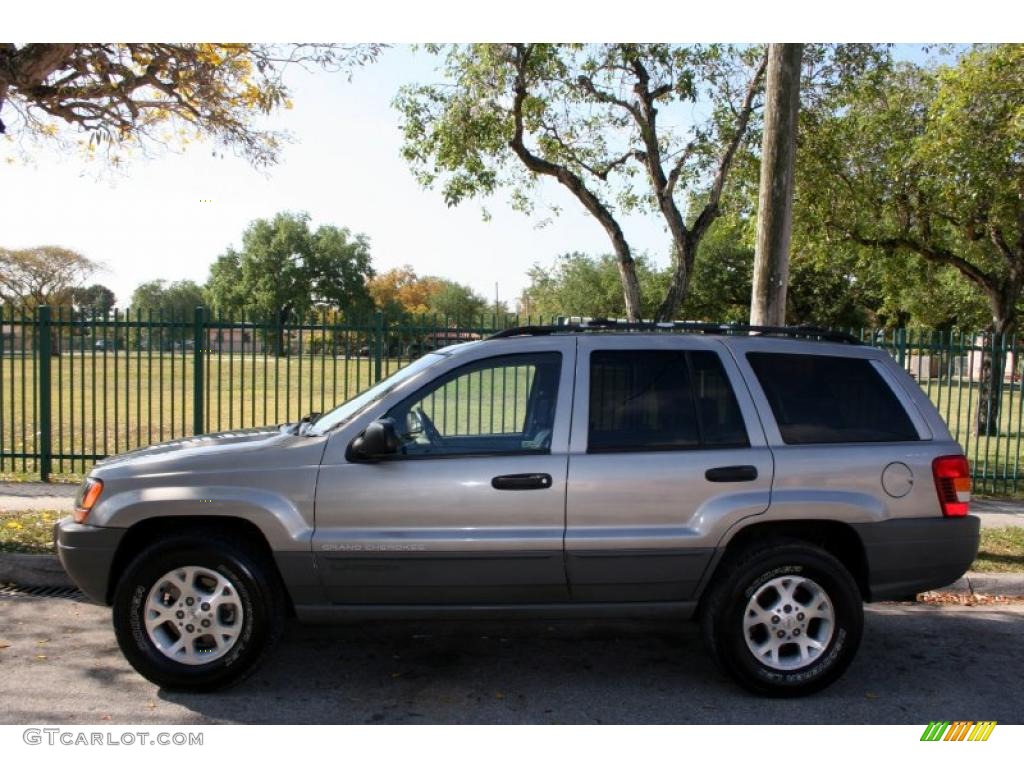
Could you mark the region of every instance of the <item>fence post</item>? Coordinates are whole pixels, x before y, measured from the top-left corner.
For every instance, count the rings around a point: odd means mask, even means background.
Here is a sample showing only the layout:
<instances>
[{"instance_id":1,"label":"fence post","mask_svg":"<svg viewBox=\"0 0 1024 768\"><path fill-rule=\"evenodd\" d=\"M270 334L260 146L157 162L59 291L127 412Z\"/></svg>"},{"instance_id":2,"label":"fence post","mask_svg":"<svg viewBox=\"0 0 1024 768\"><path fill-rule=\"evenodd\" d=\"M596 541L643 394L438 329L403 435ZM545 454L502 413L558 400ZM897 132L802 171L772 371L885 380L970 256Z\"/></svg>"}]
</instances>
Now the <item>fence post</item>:
<instances>
[{"instance_id":1,"label":"fence post","mask_svg":"<svg viewBox=\"0 0 1024 768\"><path fill-rule=\"evenodd\" d=\"M205 313L204 307L196 306L194 313L193 342L193 373L194 377L193 410L194 414L193 427L193 434L198 435L205 433L204 414L204 348L206 344L204 337Z\"/></svg>"},{"instance_id":2,"label":"fence post","mask_svg":"<svg viewBox=\"0 0 1024 768\"><path fill-rule=\"evenodd\" d=\"M384 340L384 319L382 311L375 311L374 316L374 383L379 382L382 378L382 364Z\"/></svg>"},{"instance_id":3,"label":"fence post","mask_svg":"<svg viewBox=\"0 0 1024 768\"><path fill-rule=\"evenodd\" d=\"M51 363L52 344L51 333L51 307L40 305L37 309L37 334L39 418L38 426L40 459L39 466L41 482L48 482L52 467L52 396Z\"/></svg>"}]
</instances>

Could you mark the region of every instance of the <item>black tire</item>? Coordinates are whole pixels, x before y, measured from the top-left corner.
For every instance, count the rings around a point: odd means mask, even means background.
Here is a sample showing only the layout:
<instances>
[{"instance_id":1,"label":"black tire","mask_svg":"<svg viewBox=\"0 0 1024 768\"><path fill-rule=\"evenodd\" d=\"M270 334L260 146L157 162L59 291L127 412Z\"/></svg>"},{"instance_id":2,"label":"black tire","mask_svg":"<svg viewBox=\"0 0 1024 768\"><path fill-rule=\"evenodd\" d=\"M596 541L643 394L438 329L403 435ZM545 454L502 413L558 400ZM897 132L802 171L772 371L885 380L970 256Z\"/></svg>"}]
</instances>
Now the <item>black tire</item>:
<instances>
[{"instance_id":1,"label":"black tire","mask_svg":"<svg viewBox=\"0 0 1024 768\"><path fill-rule=\"evenodd\" d=\"M777 539L761 543L734 556L721 567L702 606L701 621L705 643L721 669L750 691L767 696L792 697L810 694L825 688L839 678L851 663L859 646L863 630L863 604L860 592L853 578L841 562L823 549L792 539ZM762 662L748 646L744 622L748 604L757 591L773 580L788 576L809 579L822 589L831 603L834 620L830 638L818 657L795 669L779 669ZM812 625L803 631L820 631L820 625ZM786 653L797 648L786 645ZM765 594L772 594L770 585ZM796 658L790 663L801 664Z\"/></svg>"},{"instance_id":2,"label":"black tire","mask_svg":"<svg viewBox=\"0 0 1024 768\"><path fill-rule=\"evenodd\" d=\"M280 579L272 560L257 546L236 535L196 531L165 538L147 547L129 564L119 579L113 599L113 624L118 643L125 657L142 676L165 689L203 692L222 688L241 682L258 667L280 639L286 620L286 600ZM207 663L189 665L168 657L155 645L144 625L145 602L151 589L166 573L188 566L198 566L220 574L232 584L242 609L238 638L224 655Z\"/></svg>"}]
</instances>

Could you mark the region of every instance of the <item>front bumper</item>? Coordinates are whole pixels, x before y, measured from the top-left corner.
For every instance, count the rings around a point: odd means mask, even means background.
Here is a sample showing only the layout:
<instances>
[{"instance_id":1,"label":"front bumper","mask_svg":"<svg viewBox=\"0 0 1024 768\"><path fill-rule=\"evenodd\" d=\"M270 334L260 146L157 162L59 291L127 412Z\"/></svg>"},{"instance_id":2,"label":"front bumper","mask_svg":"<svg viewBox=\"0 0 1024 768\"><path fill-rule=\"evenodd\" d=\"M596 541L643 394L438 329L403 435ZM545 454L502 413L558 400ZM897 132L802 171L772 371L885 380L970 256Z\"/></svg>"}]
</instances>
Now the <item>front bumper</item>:
<instances>
[{"instance_id":1,"label":"front bumper","mask_svg":"<svg viewBox=\"0 0 1024 768\"><path fill-rule=\"evenodd\" d=\"M936 517L900 519L854 526L862 541L867 562L869 601L911 599L918 593L950 585L966 572L977 555L980 538L980 519L972 516L957 518Z\"/></svg>"},{"instance_id":2,"label":"front bumper","mask_svg":"<svg viewBox=\"0 0 1024 768\"><path fill-rule=\"evenodd\" d=\"M108 594L112 563L119 544L127 529L120 528L105 528L75 523L71 517L63 519L56 524L54 532L58 555L62 565L72 580L91 601L109 605Z\"/></svg>"}]
</instances>

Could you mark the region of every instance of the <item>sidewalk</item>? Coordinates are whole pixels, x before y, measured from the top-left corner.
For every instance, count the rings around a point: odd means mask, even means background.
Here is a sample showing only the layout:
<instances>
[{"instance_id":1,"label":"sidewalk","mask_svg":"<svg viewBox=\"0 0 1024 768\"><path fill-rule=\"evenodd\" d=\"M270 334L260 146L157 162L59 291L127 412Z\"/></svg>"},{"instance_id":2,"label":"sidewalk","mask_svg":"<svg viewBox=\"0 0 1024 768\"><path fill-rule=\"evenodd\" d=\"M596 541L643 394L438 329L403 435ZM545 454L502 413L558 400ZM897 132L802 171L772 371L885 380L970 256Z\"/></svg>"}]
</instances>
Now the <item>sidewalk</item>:
<instances>
[{"instance_id":1,"label":"sidewalk","mask_svg":"<svg viewBox=\"0 0 1024 768\"><path fill-rule=\"evenodd\" d=\"M23 483L0 483L0 513L40 510L53 510L70 513L79 486L72 484L53 484L25 482ZM1006 500L978 499L971 502L971 513L981 518L981 527L992 528L1010 526L1024 526L1024 500Z\"/></svg>"},{"instance_id":2,"label":"sidewalk","mask_svg":"<svg viewBox=\"0 0 1024 768\"><path fill-rule=\"evenodd\" d=\"M0 483L0 513L46 510L53 510L71 513L74 498L78 491L78 485L34 482L24 482L20 483Z\"/></svg>"}]
</instances>

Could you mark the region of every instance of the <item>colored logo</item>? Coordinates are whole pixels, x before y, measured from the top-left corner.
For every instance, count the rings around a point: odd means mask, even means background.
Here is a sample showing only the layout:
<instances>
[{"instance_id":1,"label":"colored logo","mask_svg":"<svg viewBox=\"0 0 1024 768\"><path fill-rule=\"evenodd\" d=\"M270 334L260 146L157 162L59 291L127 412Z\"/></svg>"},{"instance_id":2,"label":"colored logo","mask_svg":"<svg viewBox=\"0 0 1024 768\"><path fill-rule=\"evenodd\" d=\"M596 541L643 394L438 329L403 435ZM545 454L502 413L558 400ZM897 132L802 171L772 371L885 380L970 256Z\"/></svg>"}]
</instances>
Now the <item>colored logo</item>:
<instances>
[{"instance_id":1,"label":"colored logo","mask_svg":"<svg viewBox=\"0 0 1024 768\"><path fill-rule=\"evenodd\" d=\"M996 721L956 721L952 722L946 721L933 721L928 724L920 740L925 741L987 741L996 725Z\"/></svg>"}]
</instances>

